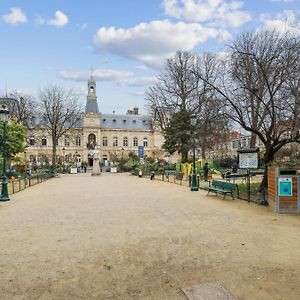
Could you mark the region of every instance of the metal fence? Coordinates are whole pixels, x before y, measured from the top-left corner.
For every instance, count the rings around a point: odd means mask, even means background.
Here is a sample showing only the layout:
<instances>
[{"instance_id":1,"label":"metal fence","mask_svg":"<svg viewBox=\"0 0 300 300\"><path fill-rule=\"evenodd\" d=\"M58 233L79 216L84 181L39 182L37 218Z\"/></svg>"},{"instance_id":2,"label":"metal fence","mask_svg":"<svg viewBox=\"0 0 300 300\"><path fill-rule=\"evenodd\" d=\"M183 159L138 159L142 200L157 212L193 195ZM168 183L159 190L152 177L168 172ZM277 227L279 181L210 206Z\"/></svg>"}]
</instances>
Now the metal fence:
<instances>
[{"instance_id":1,"label":"metal fence","mask_svg":"<svg viewBox=\"0 0 300 300\"><path fill-rule=\"evenodd\" d=\"M262 204L266 203L267 195L265 191L261 192L259 190L262 179L262 174L251 173L239 174L235 176L233 175L226 177L222 178L218 176L209 177L207 182L202 175L197 175L198 185L200 189L206 190L211 184L213 180L224 181L232 183L237 184L238 188L234 193L234 197L251 202ZM191 183L191 177L187 174L175 173L177 172L160 171L162 172L154 172L154 180L158 180L163 182L176 184L188 187L190 187ZM143 177L147 177L151 178L151 172L147 170L143 170ZM138 171L134 171L131 175L138 175Z\"/></svg>"},{"instance_id":2,"label":"metal fence","mask_svg":"<svg viewBox=\"0 0 300 300\"><path fill-rule=\"evenodd\" d=\"M27 188L35 185L45 181L51 178L53 178L48 174L37 174L29 176L25 176L18 178L13 178L8 180L8 190L9 194L13 194L21 191Z\"/></svg>"}]
</instances>

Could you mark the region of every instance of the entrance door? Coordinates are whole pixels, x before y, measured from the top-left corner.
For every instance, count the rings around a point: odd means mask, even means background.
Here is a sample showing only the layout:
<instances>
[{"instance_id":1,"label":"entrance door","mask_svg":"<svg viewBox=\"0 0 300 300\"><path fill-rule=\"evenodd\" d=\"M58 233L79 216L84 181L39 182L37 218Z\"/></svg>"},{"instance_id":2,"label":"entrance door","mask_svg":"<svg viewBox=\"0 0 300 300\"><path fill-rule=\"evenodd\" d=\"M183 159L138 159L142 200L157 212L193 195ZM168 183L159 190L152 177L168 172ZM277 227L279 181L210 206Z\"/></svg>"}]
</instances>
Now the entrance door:
<instances>
[{"instance_id":1,"label":"entrance door","mask_svg":"<svg viewBox=\"0 0 300 300\"><path fill-rule=\"evenodd\" d=\"M88 166L91 166L89 167L93 166L93 158L89 157L88 160Z\"/></svg>"}]
</instances>

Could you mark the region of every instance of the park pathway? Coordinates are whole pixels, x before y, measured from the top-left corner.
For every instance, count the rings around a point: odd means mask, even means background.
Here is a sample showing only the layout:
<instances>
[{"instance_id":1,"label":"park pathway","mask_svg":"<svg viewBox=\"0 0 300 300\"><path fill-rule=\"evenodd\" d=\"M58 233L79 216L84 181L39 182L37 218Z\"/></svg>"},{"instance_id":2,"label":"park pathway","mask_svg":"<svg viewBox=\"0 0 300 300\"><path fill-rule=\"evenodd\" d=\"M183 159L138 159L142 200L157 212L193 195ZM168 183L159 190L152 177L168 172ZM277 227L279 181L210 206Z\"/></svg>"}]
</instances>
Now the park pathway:
<instances>
[{"instance_id":1,"label":"park pathway","mask_svg":"<svg viewBox=\"0 0 300 300\"><path fill-rule=\"evenodd\" d=\"M11 202L0 204L0 299L10 300L19 299L170 299L186 299L180 288L203 283L218 282L235 295L236 299L284 299L295 300L300 298L300 217L275 215L270 209L241 201L212 196L207 197L204 191L190 192L188 188L168 183L130 176L126 174L104 174L99 177L93 177L88 174L74 174L52 179L11 196Z\"/></svg>"}]
</instances>

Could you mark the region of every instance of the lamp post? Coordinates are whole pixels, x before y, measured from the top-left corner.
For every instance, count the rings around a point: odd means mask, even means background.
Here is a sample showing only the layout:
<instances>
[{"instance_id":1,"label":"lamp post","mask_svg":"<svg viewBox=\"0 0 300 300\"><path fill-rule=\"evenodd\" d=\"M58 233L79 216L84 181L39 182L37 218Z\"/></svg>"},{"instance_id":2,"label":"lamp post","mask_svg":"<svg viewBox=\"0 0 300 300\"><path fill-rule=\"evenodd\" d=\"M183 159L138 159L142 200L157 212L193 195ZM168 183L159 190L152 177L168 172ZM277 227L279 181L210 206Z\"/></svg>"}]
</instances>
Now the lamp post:
<instances>
[{"instance_id":1,"label":"lamp post","mask_svg":"<svg viewBox=\"0 0 300 300\"><path fill-rule=\"evenodd\" d=\"M65 149L66 151L65 147L62 148L63 154L63 174L65 171Z\"/></svg>"},{"instance_id":2,"label":"lamp post","mask_svg":"<svg viewBox=\"0 0 300 300\"><path fill-rule=\"evenodd\" d=\"M191 183L191 191L198 191L199 187L198 187L196 171L195 153L195 134L196 124L197 120L195 115L192 115L191 118L191 124L193 128L192 127L193 133L193 171Z\"/></svg>"},{"instance_id":3,"label":"lamp post","mask_svg":"<svg viewBox=\"0 0 300 300\"><path fill-rule=\"evenodd\" d=\"M121 148L122 153L120 154L122 154L121 159L121 163L123 168L124 158L124 148Z\"/></svg>"},{"instance_id":4,"label":"lamp post","mask_svg":"<svg viewBox=\"0 0 300 300\"><path fill-rule=\"evenodd\" d=\"M3 166L2 179L2 183L0 201L9 201L9 197L8 192L6 172L7 166L6 167L7 157L7 149L6 140L7 130L6 126L8 122L9 113L8 106L6 105L1 105L0 108L0 116L1 120L3 123L3 137L2 141L3 149Z\"/></svg>"}]
</instances>

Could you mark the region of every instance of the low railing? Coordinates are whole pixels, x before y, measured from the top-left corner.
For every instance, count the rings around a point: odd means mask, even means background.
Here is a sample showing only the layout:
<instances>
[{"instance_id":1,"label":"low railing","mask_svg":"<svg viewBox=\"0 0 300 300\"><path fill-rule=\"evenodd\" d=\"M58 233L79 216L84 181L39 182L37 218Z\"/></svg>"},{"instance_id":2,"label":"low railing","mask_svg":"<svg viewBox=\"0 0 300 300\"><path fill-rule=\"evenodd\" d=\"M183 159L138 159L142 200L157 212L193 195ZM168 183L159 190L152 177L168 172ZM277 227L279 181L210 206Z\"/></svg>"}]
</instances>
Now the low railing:
<instances>
[{"instance_id":1,"label":"low railing","mask_svg":"<svg viewBox=\"0 0 300 300\"><path fill-rule=\"evenodd\" d=\"M27 188L43 182L53 177L48 174L36 174L32 175L29 175L15 178L13 177L9 179L8 180L8 193L10 194L14 194L23 190Z\"/></svg>"}]
</instances>

